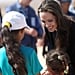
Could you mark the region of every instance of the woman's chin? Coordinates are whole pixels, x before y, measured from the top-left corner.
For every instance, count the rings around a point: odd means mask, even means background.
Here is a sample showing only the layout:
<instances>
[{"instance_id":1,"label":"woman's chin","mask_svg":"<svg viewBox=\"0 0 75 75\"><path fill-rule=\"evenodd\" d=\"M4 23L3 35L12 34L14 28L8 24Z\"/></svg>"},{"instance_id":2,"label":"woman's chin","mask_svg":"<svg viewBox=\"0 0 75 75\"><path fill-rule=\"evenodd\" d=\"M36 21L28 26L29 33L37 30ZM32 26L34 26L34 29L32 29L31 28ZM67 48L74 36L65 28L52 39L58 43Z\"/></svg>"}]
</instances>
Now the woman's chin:
<instances>
[{"instance_id":1,"label":"woman's chin","mask_svg":"<svg viewBox=\"0 0 75 75\"><path fill-rule=\"evenodd\" d=\"M47 30L50 32L54 32L56 30Z\"/></svg>"}]
</instances>

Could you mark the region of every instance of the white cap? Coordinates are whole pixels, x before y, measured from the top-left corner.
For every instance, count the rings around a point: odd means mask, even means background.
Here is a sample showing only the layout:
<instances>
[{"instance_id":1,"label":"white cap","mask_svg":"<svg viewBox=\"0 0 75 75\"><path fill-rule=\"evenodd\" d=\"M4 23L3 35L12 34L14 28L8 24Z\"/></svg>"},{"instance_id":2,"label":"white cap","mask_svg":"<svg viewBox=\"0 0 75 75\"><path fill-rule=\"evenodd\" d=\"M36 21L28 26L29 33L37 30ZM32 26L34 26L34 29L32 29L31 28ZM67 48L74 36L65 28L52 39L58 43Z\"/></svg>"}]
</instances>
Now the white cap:
<instances>
[{"instance_id":1,"label":"white cap","mask_svg":"<svg viewBox=\"0 0 75 75\"><path fill-rule=\"evenodd\" d=\"M11 11L7 13L6 13L3 18L2 21L2 27L3 27L7 24L11 24L11 27L8 29L13 30L17 30L21 29L25 27L29 28L29 27L26 22L25 16L22 14L16 11Z\"/></svg>"}]
</instances>

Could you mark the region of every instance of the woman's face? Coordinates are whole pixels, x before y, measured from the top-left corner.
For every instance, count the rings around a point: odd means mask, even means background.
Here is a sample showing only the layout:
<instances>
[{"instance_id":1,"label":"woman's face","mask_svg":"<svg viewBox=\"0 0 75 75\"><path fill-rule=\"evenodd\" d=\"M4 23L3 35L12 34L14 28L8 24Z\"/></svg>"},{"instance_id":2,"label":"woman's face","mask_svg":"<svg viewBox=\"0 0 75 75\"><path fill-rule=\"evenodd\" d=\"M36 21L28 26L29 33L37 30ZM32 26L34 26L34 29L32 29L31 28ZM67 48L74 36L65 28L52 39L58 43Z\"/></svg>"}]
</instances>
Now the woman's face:
<instances>
[{"instance_id":1,"label":"woman's face","mask_svg":"<svg viewBox=\"0 0 75 75\"><path fill-rule=\"evenodd\" d=\"M39 14L42 25L46 27L47 28L49 32L53 32L57 30L57 25L56 18L52 13L48 12L40 12Z\"/></svg>"}]
</instances>

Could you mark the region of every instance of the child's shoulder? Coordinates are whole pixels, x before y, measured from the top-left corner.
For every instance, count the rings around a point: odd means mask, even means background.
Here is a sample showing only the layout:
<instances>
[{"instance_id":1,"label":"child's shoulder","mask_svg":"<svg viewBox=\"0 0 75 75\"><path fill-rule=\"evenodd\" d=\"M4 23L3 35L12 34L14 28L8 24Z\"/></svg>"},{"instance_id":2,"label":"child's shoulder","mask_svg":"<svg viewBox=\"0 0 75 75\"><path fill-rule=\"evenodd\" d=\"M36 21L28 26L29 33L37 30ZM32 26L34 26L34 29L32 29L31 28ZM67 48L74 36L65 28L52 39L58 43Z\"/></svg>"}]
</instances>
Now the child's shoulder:
<instances>
[{"instance_id":1,"label":"child's shoulder","mask_svg":"<svg viewBox=\"0 0 75 75\"><path fill-rule=\"evenodd\" d=\"M24 52L27 56L27 54L30 55L36 51L33 49L33 48L22 45L21 46L20 48L23 54Z\"/></svg>"},{"instance_id":2,"label":"child's shoulder","mask_svg":"<svg viewBox=\"0 0 75 75\"><path fill-rule=\"evenodd\" d=\"M0 56L5 54L6 52L5 47L1 47L0 50Z\"/></svg>"},{"instance_id":3,"label":"child's shoulder","mask_svg":"<svg viewBox=\"0 0 75 75\"><path fill-rule=\"evenodd\" d=\"M5 47L1 47L3 48L0 48L0 67L4 62L5 64L6 59L7 61L6 51Z\"/></svg>"}]
</instances>

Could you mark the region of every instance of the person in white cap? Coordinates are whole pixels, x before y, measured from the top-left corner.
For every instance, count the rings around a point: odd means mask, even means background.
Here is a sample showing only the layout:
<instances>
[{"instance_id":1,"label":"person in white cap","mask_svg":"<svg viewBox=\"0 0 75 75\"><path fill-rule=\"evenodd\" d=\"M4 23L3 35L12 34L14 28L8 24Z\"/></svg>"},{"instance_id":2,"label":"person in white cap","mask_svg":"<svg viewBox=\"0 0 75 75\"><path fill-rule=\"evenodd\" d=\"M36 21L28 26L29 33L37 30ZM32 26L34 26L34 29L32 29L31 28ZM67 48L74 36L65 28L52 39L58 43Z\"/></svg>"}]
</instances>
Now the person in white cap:
<instances>
[{"instance_id":1,"label":"person in white cap","mask_svg":"<svg viewBox=\"0 0 75 75\"><path fill-rule=\"evenodd\" d=\"M1 32L2 36L3 45L0 49L0 74L3 75L37 75L37 74L39 75L42 68L42 67L39 62L36 54L35 50L31 49L33 48L26 47L22 45L21 46L21 41L24 36L25 32L24 29L29 27L27 26L26 21L24 15L20 13L15 11L11 11L11 12L5 14L2 21L2 28ZM36 67L37 65L37 69Z\"/></svg>"},{"instance_id":2,"label":"person in white cap","mask_svg":"<svg viewBox=\"0 0 75 75\"><path fill-rule=\"evenodd\" d=\"M22 41L22 44L26 46L34 48L37 53L37 50L36 43L39 37L39 39L42 38L43 34L43 30L38 17L36 14L35 10L30 6L30 2L31 4L32 0L17 0L16 3L15 3L11 5L6 8L6 13L10 11L17 11L23 14L24 14L25 18L26 16L26 21L28 25L30 28L29 29L25 29L25 32L27 32L25 36Z\"/></svg>"}]
</instances>

